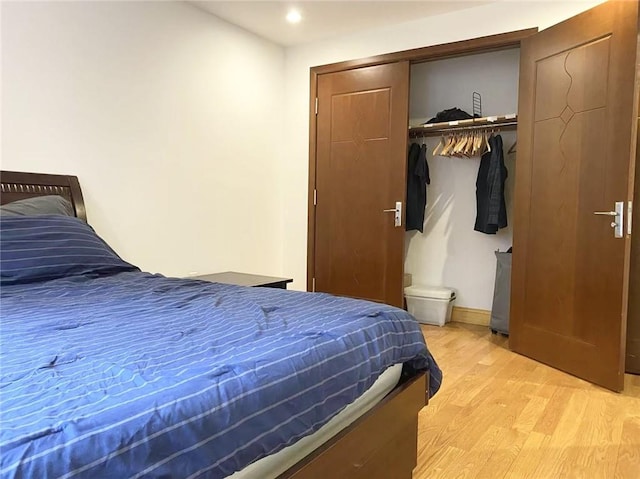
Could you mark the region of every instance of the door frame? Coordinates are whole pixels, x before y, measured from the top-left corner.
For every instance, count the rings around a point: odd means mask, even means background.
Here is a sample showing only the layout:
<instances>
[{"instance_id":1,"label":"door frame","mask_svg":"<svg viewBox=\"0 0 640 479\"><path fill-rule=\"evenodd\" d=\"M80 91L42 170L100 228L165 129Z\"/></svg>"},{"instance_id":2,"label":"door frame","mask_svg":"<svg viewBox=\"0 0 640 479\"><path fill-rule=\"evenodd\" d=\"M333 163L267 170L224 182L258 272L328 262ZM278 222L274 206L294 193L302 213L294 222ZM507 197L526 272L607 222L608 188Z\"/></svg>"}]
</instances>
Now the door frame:
<instances>
[{"instance_id":1,"label":"door frame","mask_svg":"<svg viewBox=\"0 0 640 479\"><path fill-rule=\"evenodd\" d=\"M522 40L538 32L538 27L504 33L402 51L359 59L312 67L310 69L309 128L309 172L308 195L308 224L307 247L307 291L314 291L315 263L315 226L316 220L314 194L316 186L316 113L317 81L319 75L396 62L405 61L412 63L417 63L473 54L483 53L519 47Z\"/></svg>"}]
</instances>

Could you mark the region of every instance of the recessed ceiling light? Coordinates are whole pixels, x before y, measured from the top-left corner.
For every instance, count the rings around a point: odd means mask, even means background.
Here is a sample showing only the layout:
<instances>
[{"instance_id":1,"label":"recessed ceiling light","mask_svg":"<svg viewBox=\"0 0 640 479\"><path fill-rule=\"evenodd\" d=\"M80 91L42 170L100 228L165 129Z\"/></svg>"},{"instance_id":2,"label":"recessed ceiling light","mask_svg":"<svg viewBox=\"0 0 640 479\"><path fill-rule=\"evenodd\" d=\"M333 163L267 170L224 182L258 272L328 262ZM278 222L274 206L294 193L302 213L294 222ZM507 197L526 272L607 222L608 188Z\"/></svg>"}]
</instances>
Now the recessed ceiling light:
<instances>
[{"instance_id":1,"label":"recessed ceiling light","mask_svg":"<svg viewBox=\"0 0 640 479\"><path fill-rule=\"evenodd\" d=\"M293 9L288 12L286 16L286 20L291 23L297 23L301 21L302 17L300 13L297 10Z\"/></svg>"}]
</instances>

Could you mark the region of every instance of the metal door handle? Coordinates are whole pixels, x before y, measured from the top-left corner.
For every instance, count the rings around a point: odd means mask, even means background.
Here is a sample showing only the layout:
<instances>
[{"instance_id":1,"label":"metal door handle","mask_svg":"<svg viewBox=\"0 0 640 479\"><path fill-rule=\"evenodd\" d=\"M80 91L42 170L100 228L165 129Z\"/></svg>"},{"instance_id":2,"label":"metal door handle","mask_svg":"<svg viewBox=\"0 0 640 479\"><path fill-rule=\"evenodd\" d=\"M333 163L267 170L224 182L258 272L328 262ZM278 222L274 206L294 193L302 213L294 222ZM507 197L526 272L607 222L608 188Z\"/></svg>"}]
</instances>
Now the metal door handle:
<instances>
[{"instance_id":1,"label":"metal door handle","mask_svg":"<svg viewBox=\"0 0 640 479\"><path fill-rule=\"evenodd\" d=\"M594 212L594 215L612 216L616 218L611 224L611 226L614 230L614 238L623 238L624 236L623 223L624 225L624 212L625 202L615 202L615 211L598 211Z\"/></svg>"},{"instance_id":2,"label":"metal door handle","mask_svg":"<svg viewBox=\"0 0 640 479\"><path fill-rule=\"evenodd\" d=\"M394 227L398 227L402 225L402 202L398 200L395 204L395 208L389 209L384 209L383 212L390 212L394 213Z\"/></svg>"}]
</instances>

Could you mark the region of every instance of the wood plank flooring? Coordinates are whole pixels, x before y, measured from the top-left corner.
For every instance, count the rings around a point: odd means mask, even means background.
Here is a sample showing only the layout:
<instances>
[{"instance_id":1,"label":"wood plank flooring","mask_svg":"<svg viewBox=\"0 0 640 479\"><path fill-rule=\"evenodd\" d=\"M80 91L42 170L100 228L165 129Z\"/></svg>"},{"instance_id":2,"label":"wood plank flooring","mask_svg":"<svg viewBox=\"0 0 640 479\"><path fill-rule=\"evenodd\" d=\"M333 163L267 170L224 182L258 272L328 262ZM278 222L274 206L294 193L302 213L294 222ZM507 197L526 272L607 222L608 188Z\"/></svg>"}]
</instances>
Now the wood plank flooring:
<instances>
[{"instance_id":1,"label":"wood plank flooring","mask_svg":"<svg viewBox=\"0 0 640 479\"><path fill-rule=\"evenodd\" d=\"M509 351L506 338L492 335L485 327L450 322L444 327L422 326L429 347L444 372L442 389L419 414L418 465L414 471L413 479L510 478L558 479L640 479L640 376L625 375L625 392L620 394L611 392Z\"/></svg>"}]
</instances>

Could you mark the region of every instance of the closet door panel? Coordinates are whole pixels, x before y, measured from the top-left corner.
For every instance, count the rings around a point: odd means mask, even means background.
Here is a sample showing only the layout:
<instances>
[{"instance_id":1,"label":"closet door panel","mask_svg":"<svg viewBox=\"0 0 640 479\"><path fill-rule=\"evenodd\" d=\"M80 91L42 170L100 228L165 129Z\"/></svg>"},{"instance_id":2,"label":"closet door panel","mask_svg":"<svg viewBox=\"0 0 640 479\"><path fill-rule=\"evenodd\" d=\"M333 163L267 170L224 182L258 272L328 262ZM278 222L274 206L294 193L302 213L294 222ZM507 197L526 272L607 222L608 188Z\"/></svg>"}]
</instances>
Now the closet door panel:
<instances>
[{"instance_id":1,"label":"closet door panel","mask_svg":"<svg viewBox=\"0 0 640 479\"><path fill-rule=\"evenodd\" d=\"M398 200L404 204L406 193L406 129L408 122L408 94L409 68L408 61L320 75L318 79L318 98L316 172L317 199L315 233L315 290L330 293L403 306L403 274L404 226L394 227L394 214L382 210L393 208Z\"/></svg>"},{"instance_id":2,"label":"closet door panel","mask_svg":"<svg viewBox=\"0 0 640 479\"><path fill-rule=\"evenodd\" d=\"M611 211L616 201L630 201L633 192L628 178L633 166L631 131L636 110L633 103L637 29L637 2L609 2L522 41L521 60L517 169L516 176L511 326L510 346L516 351L611 389L622 390L623 383L630 238L615 238L611 222L615 217L594 215L595 211Z\"/></svg>"},{"instance_id":3,"label":"closet door panel","mask_svg":"<svg viewBox=\"0 0 640 479\"><path fill-rule=\"evenodd\" d=\"M631 373L640 374L640 235L636 234L632 238L631 265L635 265L635 268L632 267L630 273L628 318L626 357L626 371ZM640 143L640 116L636 124L637 134L636 139L636 174L635 172L636 185L640 185L640 148L637 147ZM634 195L634 203L636 206L633 212L633 224L637 225L640 224L640 193L640 188L636 187Z\"/></svg>"}]
</instances>

